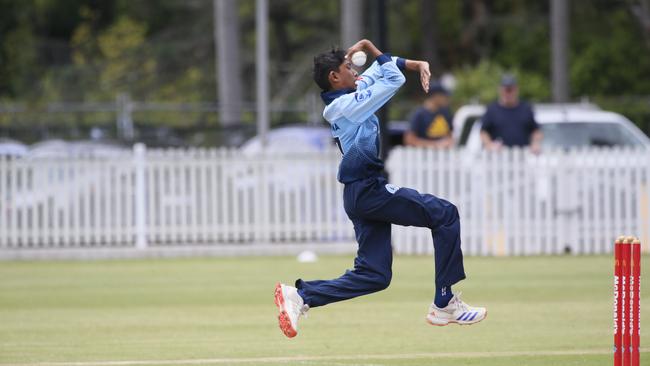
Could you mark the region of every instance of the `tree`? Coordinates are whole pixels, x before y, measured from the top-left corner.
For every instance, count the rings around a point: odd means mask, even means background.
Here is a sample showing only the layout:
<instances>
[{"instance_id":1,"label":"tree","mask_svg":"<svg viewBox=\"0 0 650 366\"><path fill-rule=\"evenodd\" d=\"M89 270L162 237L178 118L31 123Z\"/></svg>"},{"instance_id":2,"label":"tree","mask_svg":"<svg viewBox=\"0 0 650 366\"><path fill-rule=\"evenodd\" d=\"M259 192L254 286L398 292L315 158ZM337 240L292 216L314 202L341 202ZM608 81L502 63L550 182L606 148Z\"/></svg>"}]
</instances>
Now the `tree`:
<instances>
[{"instance_id":1,"label":"tree","mask_svg":"<svg viewBox=\"0 0 650 366\"><path fill-rule=\"evenodd\" d=\"M241 67L240 50L239 21L237 4L237 0L213 0L215 29L215 41L217 57L215 59L218 77L217 81L218 87L218 99L220 106L220 121L223 126L233 125L241 122L242 94L242 80L240 71Z\"/></svg>"}]
</instances>

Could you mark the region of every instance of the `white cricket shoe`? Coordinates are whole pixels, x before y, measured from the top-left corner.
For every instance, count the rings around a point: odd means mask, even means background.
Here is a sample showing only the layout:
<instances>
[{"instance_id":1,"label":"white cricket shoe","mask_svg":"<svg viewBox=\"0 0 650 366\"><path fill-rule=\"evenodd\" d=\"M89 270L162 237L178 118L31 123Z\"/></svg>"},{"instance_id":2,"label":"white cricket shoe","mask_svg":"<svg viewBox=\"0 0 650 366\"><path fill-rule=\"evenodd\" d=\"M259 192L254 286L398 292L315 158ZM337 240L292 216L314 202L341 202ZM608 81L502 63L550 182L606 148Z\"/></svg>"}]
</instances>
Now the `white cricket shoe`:
<instances>
[{"instance_id":1,"label":"white cricket shoe","mask_svg":"<svg viewBox=\"0 0 650 366\"><path fill-rule=\"evenodd\" d=\"M298 293L296 288L279 283L275 287L275 303L279 311L278 319L280 328L285 335L290 338L297 336L298 326L298 321L301 316L306 314L309 309L308 305L304 304L302 297Z\"/></svg>"},{"instance_id":2,"label":"white cricket shoe","mask_svg":"<svg viewBox=\"0 0 650 366\"><path fill-rule=\"evenodd\" d=\"M438 308L433 302L431 305L426 319L429 324L439 326L444 326L450 323L456 323L462 325L472 324L482 321L487 315L487 310L483 307L473 307L463 302L460 298L460 293L453 296L448 305L444 308Z\"/></svg>"}]
</instances>

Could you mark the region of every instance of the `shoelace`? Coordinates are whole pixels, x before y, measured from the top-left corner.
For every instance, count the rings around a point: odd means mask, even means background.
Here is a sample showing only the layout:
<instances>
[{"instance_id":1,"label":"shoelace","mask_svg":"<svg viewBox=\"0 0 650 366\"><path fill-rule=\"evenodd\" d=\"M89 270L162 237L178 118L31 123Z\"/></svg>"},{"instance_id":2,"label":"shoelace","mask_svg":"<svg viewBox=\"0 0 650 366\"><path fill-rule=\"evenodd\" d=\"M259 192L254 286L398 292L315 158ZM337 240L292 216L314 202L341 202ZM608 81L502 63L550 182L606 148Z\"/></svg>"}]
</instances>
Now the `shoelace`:
<instances>
[{"instance_id":1,"label":"shoelace","mask_svg":"<svg viewBox=\"0 0 650 366\"><path fill-rule=\"evenodd\" d=\"M307 313L309 309L309 306L306 304L301 305L303 306L298 305L298 303L291 301L291 306L299 315L300 316L305 316L303 317L307 318Z\"/></svg>"},{"instance_id":2,"label":"shoelace","mask_svg":"<svg viewBox=\"0 0 650 366\"><path fill-rule=\"evenodd\" d=\"M309 305L305 304L301 307L300 311L300 315L304 316L306 318L308 317L307 313L309 309Z\"/></svg>"},{"instance_id":3,"label":"shoelace","mask_svg":"<svg viewBox=\"0 0 650 366\"><path fill-rule=\"evenodd\" d=\"M457 305L458 308L463 311L468 311L470 310L468 305L461 300L460 297L462 293L460 292L456 294L454 300Z\"/></svg>"}]
</instances>

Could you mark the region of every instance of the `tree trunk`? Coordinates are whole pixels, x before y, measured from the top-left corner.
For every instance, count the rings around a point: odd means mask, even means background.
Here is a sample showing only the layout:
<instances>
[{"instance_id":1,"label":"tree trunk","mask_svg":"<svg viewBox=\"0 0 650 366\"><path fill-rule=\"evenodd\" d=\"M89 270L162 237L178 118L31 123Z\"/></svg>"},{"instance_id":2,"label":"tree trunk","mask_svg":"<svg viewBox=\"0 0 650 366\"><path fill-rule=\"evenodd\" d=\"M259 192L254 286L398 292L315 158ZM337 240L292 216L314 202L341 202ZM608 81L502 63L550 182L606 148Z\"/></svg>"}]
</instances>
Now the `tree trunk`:
<instances>
[{"instance_id":1,"label":"tree trunk","mask_svg":"<svg viewBox=\"0 0 650 366\"><path fill-rule=\"evenodd\" d=\"M216 55L217 81L217 88L219 108L219 120L222 126L230 126L241 122L242 94L241 64L239 51L240 45L239 38L239 25L237 9L237 0L213 0L215 30L214 35Z\"/></svg>"},{"instance_id":2,"label":"tree trunk","mask_svg":"<svg viewBox=\"0 0 650 366\"><path fill-rule=\"evenodd\" d=\"M340 0L341 18L341 48L346 49L351 46L363 37L363 0Z\"/></svg>"},{"instance_id":3,"label":"tree trunk","mask_svg":"<svg viewBox=\"0 0 650 366\"><path fill-rule=\"evenodd\" d=\"M568 102L569 98L568 67L568 39L569 35L568 28L568 0L551 0L550 9L551 9L550 24L551 30L552 86L553 101L557 103L563 103Z\"/></svg>"},{"instance_id":4,"label":"tree trunk","mask_svg":"<svg viewBox=\"0 0 650 366\"><path fill-rule=\"evenodd\" d=\"M438 35L437 10L438 0L421 0L421 27L423 31L421 39L421 50L423 59L429 62L432 75L439 76L442 71L438 54Z\"/></svg>"}]
</instances>

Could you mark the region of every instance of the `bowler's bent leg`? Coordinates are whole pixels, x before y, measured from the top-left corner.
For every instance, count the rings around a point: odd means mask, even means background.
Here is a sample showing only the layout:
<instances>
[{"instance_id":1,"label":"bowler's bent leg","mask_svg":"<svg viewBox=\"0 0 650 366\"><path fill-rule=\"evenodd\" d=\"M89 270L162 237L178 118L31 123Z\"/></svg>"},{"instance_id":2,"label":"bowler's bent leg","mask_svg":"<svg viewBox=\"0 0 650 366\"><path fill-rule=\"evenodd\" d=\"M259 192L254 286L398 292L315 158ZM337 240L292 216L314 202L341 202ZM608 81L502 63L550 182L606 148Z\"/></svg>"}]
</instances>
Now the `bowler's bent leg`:
<instances>
[{"instance_id":1,"label":"bowler's bent leg","mask_svg":"<svg viewBox=\"0 0 650 366\"><path fill-rule=\"evenodd\" d=\"M315 307L364 295L383 290L389 286L392 276L392 262L391 229L390 223L359 219L352 219L354 226L357 241L359 246L353 270L349 270L339 278L328 280L305 281L301 279L296 281L296 286L305 303L311 307Z\"/></svg>"},{"instance_id":2,"label":"bowler's bent leg","mask_svg":"<svg viewBox=\"0 0 650 366\"><path fill-rule=\"evenodd\" d=\"M356 212L363 213L363 218L406 226L426 227L431 229L434 247L435 269L435 282L437 287L450 286L466 278L464 270L460 234L460 221L457 207L449 202L429 194L422 194L413 189L407 188L400 188L396 190L390 187L385 188L385 181L378 180L376 184L364 189L373 194L357 195L362 198L356 201Z\"/></svg>"}]
</instances>

